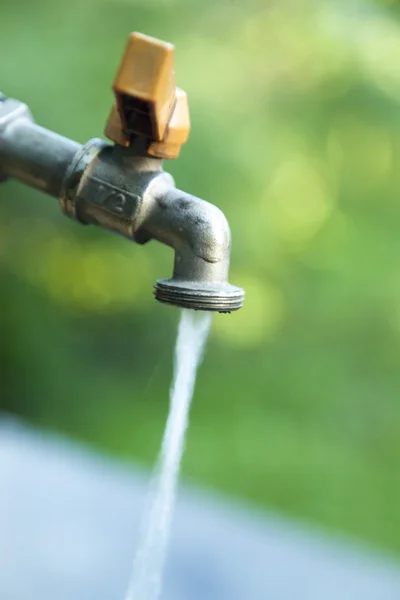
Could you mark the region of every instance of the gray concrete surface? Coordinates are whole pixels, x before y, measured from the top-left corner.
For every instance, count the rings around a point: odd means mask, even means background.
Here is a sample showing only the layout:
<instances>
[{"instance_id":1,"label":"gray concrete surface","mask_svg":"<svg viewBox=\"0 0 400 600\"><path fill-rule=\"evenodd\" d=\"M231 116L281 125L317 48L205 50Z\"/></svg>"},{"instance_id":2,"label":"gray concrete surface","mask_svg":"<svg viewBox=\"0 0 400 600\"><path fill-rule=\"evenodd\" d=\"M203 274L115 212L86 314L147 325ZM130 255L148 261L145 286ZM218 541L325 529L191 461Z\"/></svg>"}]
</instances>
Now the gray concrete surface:
<instances>
[{"instance_id":1,"label":"gray concrete surface","mask_svg":"<svg viewBox=\"0 0 400 600\"><path fill-rule=\"evenodd\" d=\"M147 474L96 454L63 439L41 433L10 420L4 419L0 421L0 600L123 600L129 577L139 519L147 488ZM182 491L174 523L163 600L400 600L400 565L387 557L343 541L329 539L323 535L272 515L256 513L207 493L184 487Z\"/></svg>"}]
</instances>

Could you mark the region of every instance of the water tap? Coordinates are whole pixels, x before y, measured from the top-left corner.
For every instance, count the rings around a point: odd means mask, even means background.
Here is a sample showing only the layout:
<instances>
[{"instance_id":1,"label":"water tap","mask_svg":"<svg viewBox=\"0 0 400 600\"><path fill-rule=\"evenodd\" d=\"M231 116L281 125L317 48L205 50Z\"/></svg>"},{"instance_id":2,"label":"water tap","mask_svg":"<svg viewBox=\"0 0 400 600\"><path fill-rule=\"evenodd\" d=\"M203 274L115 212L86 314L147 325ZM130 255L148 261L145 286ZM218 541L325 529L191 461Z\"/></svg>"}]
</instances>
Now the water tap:
<instances>
[{"instance_id":1,"label":"water tap","mask_svg":"<svg viewBox=\"0 0 400 600\"><path fill-rule=\"evenodd\" d=\"M228 283L231 238L229 226L224 215L216 206L177 189L172 177L162 169L163 159L175 159L189 135L190 125L187 94L175 85L173 45L139 33L131 33L113 84L114 102L105 129L105 135L113 144L94 138L83 145L36 125L26 104L0 94L0 182L12 177L57 198L64 213L83 224L95 224L142 244L154 239L174 248L175 256L172 278L158 280L154 288L157 301L186 308L224 312L230 312L243 306L244 290Z\"/></svg>"}]
</instances>

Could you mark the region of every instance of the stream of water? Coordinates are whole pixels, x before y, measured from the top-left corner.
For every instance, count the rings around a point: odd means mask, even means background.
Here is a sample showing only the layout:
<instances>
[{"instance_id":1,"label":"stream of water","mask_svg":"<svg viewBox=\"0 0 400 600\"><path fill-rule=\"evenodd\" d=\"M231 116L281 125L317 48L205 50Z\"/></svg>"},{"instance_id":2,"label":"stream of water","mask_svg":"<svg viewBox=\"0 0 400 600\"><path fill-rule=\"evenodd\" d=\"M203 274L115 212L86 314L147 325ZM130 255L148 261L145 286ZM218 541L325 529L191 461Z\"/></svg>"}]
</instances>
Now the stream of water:
<instances>
[{"instance_id":1,"label":"stream of water","mask_svg":"<svg viewBox=\"0 0 400 600\"><path fill-rule=\"evenodd\" d=\"M174 374L170 392L170 408L160 452L153 475L149 498L147 503L135 557L131 583L125 600L159 600L162 587L162 579L173 510L176 498L181 460L184 448L185 434L187 428L190 404L193 394L197 371L203 356L206 342L211 325L212 313L199 313L189 310L182 310L175 350L174 365Z\"/></svg>"}]
</instances>

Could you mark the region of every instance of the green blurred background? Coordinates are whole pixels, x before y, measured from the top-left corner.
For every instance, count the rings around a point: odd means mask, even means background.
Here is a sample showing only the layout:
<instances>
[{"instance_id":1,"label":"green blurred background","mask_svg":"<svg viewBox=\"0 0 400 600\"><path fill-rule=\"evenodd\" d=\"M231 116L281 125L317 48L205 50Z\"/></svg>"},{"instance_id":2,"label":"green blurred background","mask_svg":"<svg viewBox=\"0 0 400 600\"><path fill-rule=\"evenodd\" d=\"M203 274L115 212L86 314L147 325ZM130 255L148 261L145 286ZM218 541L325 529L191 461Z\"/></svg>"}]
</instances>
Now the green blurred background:
<instances>
[{"instance_id":1,"label":"green blurred background","mask_svg":"<svg viewBox=\"0 0 400 600\"><path fill-rule=\"evenodd\" d=\"M216 315L208 352L198 380L183 468L187 478L332 529L347 532L373 544L400 552L400 169L400 13L396 2L236 0L0 0L0 90L28 103L38 123L81 142L101 134L112 102L111 84L129 31L137 30L175 43L177 81L189 94L193 132L178 161L166 164L180 188L218 204L230 219L233 236L231 281L247 289L246 308L230 316ZM82 227L62 217L55 200L13 182L0 187L0 268L1 410L20 415L37 425L62 432L124 458L151 465L156 457L166 417L178 311L152 301L153 281L171 274L172 253L155 242L141 248L93 227Z\"/></svg>"}]
</instances>

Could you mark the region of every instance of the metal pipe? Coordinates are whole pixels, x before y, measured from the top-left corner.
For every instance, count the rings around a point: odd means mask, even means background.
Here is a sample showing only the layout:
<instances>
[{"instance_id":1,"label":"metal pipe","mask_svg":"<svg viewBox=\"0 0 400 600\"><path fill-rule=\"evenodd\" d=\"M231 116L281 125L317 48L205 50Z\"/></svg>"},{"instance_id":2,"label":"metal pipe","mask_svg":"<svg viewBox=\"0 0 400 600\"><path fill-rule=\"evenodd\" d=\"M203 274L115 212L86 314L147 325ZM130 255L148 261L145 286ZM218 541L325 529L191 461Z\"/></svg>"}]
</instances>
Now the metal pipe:
<instances>
[{"instance_id":1,"label":"metal pipe","mask_svg":"<svg viewBox=\"0 0 400 600\"><path fill-rule=\"evenodd\" d=\"M31 186L55 197L59 196L66 170L77 151L81 148L81 144L59 135L34 123L27 106L23 105L12 113L8 112L8 119L5 115L2 122L0 113L0 164L3 175L16 178ZM2 101L2 109L16 101L10 100Z\"/></svg>"}]
</instances>

